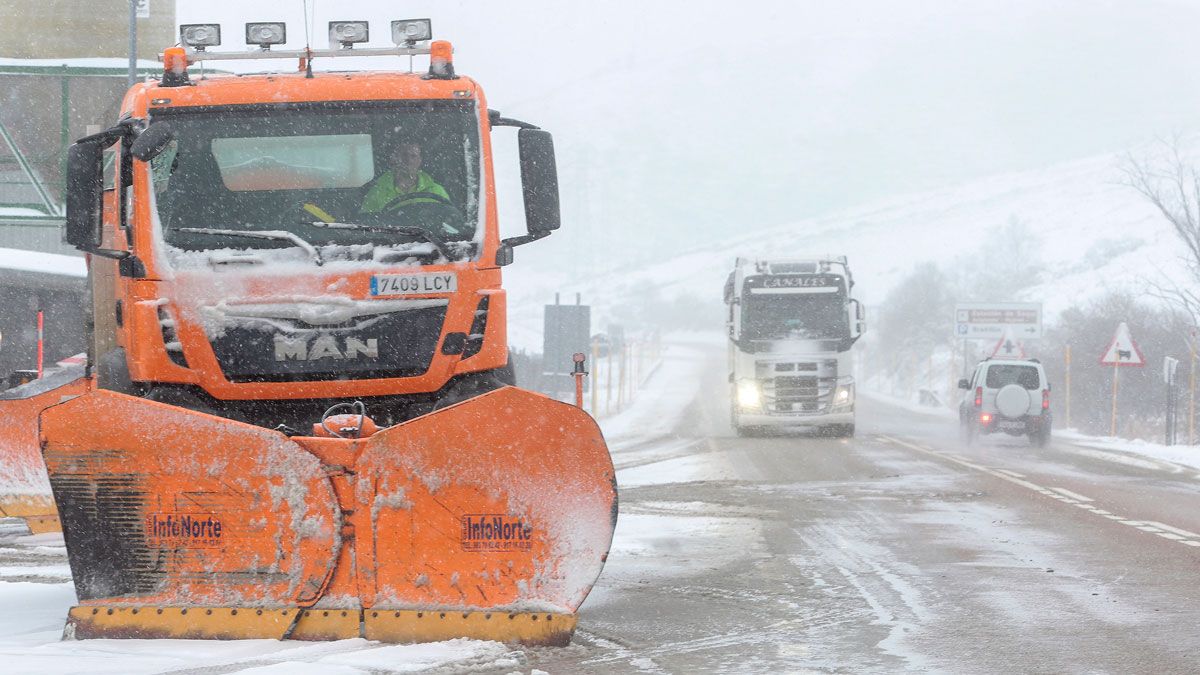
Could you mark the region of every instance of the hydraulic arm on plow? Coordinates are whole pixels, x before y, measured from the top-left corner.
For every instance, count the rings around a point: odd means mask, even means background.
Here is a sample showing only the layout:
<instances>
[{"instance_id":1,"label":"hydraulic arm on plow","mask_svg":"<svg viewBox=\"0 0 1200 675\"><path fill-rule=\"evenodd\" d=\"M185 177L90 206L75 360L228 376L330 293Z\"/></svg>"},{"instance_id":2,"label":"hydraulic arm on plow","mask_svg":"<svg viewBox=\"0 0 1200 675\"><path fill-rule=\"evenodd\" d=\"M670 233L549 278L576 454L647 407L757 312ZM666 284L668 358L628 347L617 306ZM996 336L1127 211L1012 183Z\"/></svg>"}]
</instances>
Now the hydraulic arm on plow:
<instances>
[{"instance_id":1,"label":"hydraulic arm on plow","mask_svg":"<svg viewBox=\"0 0 1200 675\"><path fill-rule=\"evenodd\" d=\"M430 55L429 73L312 73L312 58L348 55L359 25L338 27L343 49L270 52L273 24L248 24L246 34L263 48L253 54L208 52L216 26L183 26L184 48L167 49L163 80L136 84L126 95L118 125L74 144L69 155L67 241L89 253L94 312L93 373L40 412L40 442L63 529L80 605L71 609L66 633L75 637L142 637L432 640L463 636L547 644L569 642L577 610L601 571L615 527L616 499L613 466L596 422L578 408L511 386L501 272L516 246L546 236L559 226L557 180L550 134L489 110L478 84L454 73L449 43L427 41L427 21L394 23L397 49L353 49L353 55ZM517 126L528 235L502 240L499 236L489 133L497 126ZM188 65L197 60L253 57L301 57L300 72L189 79Z\"/></svg>"}]
</instances>

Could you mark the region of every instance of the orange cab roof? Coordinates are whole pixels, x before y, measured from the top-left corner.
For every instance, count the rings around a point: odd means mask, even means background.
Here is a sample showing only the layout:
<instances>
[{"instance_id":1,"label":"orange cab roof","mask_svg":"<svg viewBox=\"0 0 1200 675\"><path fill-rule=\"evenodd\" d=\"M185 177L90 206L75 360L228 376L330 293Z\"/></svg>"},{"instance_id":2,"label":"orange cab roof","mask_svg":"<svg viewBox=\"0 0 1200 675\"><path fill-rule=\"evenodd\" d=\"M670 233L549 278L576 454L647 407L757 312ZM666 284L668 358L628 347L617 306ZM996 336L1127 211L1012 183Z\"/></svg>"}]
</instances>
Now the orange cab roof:
<instances>
[{"instance_id":1,"label":"orange cab roof","mask_svg":"<svg viewBox=\"0 0 1200 675\"><path fill-rule=\"evenodd\" d=\"M303 72L244 75L220 75L200 77L193 66L191 83L185 86L165 87L156 82L143 83L141 93L151 99L153 107L231 105L282 102L361 100L461 99L478 97L478 86L471 78L441 79L426 79L421 73L368 71L318 72L308 79Z\"/></svg>"}]
</instances>

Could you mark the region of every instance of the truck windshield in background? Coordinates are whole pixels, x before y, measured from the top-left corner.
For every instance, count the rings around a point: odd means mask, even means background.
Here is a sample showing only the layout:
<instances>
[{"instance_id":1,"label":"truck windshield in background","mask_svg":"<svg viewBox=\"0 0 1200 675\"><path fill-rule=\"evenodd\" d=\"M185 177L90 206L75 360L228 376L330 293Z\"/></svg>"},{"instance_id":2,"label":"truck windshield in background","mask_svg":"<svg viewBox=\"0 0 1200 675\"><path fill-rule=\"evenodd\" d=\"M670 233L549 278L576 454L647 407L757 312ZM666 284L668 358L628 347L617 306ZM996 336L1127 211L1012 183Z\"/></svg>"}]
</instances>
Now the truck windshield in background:
<instances>
[{"instance_id":1,"label":"truck windshield in background","mask_svg":"<svg viewBox=\"0 0 1200 675\"><path fill-rule=\"evenodd\" d=\"M357 259L377 247L428 241L428 234L447 244L456 259L470 258L478 225L481 181L479 123L474 104L431 102L405 105L321 104L190 110L184 108L152 112L152 123L167 121L176 139L150 163L155 200L167 244L185 250L284 248L295 244L283 238L267 239L236 235L232 232L288 232L316 247L342 247L341 257ZM226 230L230 233L198 232L193 230Z\"/></svg>"},{"instance_id":2,"label":"truck windshield in background","mask_svg":"<svg viewBox=\"0 0 1200 675\"><path fill-rule=\"evenodd\" d=\"M742 334L745 339L753 340L819 339L824 340L840 339L848 336L845 297L839 293L803 294L762 293L746 295L743 300Z\"/></svg>"}]
</instances>

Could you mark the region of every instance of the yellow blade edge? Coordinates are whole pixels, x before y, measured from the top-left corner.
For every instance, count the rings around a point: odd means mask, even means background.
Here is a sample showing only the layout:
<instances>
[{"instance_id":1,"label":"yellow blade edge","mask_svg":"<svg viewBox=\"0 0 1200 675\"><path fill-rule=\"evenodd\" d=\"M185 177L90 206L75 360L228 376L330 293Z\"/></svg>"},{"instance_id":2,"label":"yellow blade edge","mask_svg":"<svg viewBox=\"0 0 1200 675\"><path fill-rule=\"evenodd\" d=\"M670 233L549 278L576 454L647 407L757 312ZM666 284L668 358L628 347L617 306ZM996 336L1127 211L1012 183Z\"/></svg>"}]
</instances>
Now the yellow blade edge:
<instances>
[{"instance_id":1,"label":"yellow blade edge","mask_svg":"<svg viewBox=\"0 0 1200 675\"><path fill-rule=\"evenodd\" d=\"M574 614L524 612L431 610L360 610L280 608L250 608L77 606L70 609L65 637L77 639L149 639L160 638L228 640L239 639L285 639L319 641L360 637L385 643L421 643L463 638L544 646L564 646L568 644L578 622Z\"/></svg>"}]
</instances>

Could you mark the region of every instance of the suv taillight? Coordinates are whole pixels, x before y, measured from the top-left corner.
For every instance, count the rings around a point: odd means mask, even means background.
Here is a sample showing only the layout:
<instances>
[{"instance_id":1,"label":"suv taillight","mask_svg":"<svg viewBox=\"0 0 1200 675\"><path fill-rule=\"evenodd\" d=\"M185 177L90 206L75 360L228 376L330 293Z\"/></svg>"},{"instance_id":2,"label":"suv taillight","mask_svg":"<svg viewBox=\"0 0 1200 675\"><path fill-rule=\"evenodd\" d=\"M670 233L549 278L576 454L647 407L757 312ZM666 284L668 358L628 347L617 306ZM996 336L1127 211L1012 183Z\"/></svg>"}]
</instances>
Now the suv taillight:
<instances>
[{"instance_id":1,"label":"suv taillight","mask_svg":"<svg viewBox=\"0 0 1200 675\"><path fill-rule=\"evenodd\" d=\"M983 392L983 388L980 386L975 389L975 399L974 403L976 407L982 407Z\"/></svg>"},{"instance_id":2,"label":"suv taillight","mask_svg":"<svg viewBox=\"0 0 1200 675\"><path fill-rule=\"evenodd\" d=\"M1048 389L1044 389L1042 397L1042 410L1048 410L1050 406L1050 393Z\"/></svg>"}]
</instances>

